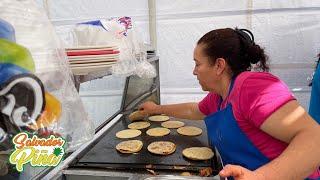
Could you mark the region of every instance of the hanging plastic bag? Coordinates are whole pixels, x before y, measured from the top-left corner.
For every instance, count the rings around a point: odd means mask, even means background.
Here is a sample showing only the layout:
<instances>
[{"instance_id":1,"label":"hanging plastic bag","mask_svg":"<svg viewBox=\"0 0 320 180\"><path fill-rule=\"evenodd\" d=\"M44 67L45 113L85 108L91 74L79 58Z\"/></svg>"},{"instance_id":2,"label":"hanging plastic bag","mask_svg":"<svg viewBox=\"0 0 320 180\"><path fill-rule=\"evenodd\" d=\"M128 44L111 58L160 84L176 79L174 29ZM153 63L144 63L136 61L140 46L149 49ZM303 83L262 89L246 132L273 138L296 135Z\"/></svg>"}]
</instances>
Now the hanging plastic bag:
<instances>
[{"instance_id":1,"label":"hanging plastic bag","mask_svg":"<svg viewBox=\"0 0 320 180\"><path fill-rule=\"evenodd\" d=\"M0 150L6 150L11 146L5 143L16 134L22 131L26 131L43 137L51 134L62 137L66 140L65 151L69 152L74 150L82 144L93 138L94 130L93 122L89 121L88 117L80 98L75 88L64 50L61 46L53 28L46 15L37 5L33 0L1 0L0 5L0 109L1 120L0 123Z\"/></svg>"},{"instance_id":2,"label":"hanging plastic bag","mask_svg":"<svg viewBox=\"0 0 320 180\"><path fill-rule=\"evenodd\" d=\"M76 25L72 32L73 42L73 46L96 46L98 45L109 46L107 45L119 47L120 53L120 59L112 68L112 74L118 75L129 76L135 74L143 78L152 78L156 76L156 71L154 67L146 60L146 51L143 44L142 39L138 37L137 32L133 30L133 26L130 17L121 17L119 18L114 18L84 22Z\"/></svg>"},{"instance_id":3,"label":"hanging plastic bag","mask_svg":"<svg viewBox=\"0 0 320 180\"><path fill-rule=\"evenodd\" d=\"M144 79L153 78L157 76L155 67L148 62L146 58L148 53L142 52L137 56L136 56L138 60L138 63L137 63L135 72L137 76Z\"/></svg>"}]
</instances>

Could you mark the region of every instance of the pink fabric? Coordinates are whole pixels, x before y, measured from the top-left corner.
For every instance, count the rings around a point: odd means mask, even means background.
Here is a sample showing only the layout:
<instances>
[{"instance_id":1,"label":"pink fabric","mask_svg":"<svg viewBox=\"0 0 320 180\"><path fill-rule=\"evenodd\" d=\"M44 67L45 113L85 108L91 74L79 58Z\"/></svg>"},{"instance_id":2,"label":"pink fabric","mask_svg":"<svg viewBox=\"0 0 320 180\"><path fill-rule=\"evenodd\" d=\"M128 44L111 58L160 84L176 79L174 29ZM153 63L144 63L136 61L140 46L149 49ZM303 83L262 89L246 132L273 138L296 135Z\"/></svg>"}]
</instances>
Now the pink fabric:
<instances>
[{"instance_id":1,"label":"pink fabric","mask_svg":"<svg viewBox=\"0 0 320 180\"><path fill-rule=\"evenodd\" d=\"M267 118L283 105L290 101L295 99L293 95L284 83L276 77L271 74L262 72L244 72L237 76L234 86L229 96L226 101L222 103L221 110L229 103L231 103L235 118L240 128L247 136L254 145L267 157L271 160L279 156L287 146L287 144L267 134L260 129L260 127ZM219 100L220 97L216 94L210 92L198 105L200 110L203 114L208 115L217 112ZM309 177L318 177L319 172L315 172Z\"/></svg>"},{"instance_id":2,"label":"pink fabric","mask_svg":"<svg viewBox=\"0 0 320 180\"><path fill-rule=\"evenodd\" d=\"M237 76L234 86L229 96L226 101L222 103L221 109L226 107L227 103L231 103L234 115L240 128L247 136L251 141L264 155L270 159L273 159L281 154L281 153L287 146L287 144L281 141L276 139L262 131L259 127L268 117L280 107L289 101L295 99L290 91L283 82L282 82L276 77L268 73L256 72L244 72ZM219 100L220 97L216 94L210 92L199 104L199 109L203 114L207 115L217 112Z\"/></svg>"},{"instance_id":3,"label":"pink fabric","mask_svg":"<svg viewBox=\"0 0 320 180\"><path fill-rule=\"evenodd\" d=\"M212 93L208 93L206 97L200 102L199 103L198 105L199 109L203 114L208 115L212 113L217 111L218 107L218 103L215 103L219 101L219 96L216 94Z\"/></svg>"},{"instance_id":4,"label":"pink fabric","mask_svg":"<svg viewBox=\"0 0 320 180\"><path fill-rule=\"evenodd\" d=\"M250 72L244 72L238 76L235 82L234 88L231 93L228 101L233 105L233 112L240 128L248 137L255 146L267 157L272 160L281 154L287 146L287 144L279 140L274 138L261 130L260 127L267 118L278 109L289 101L295 99L287 86L280 80L276 77L268 73Z\"/></svg>"},{"instance_id":5,"label":"pink fabric","mask_svg":"<svg viewBox=\"0 0 320 180\"><path fill-rule=\"evenodd\" d=\"M310 180L315 179L313 180L318 180L320 176L320 171L318 168L315 172L308 177Z\"/></svg>"},{"instance_id":6,"label":"pink fabric","mask_svg":"<svg viewBox=\"0 0 320 180\"><path fill-rule=\"evenodd\" d=\"M271 114L284 104L291 100L295 99L289 89L277 78L269 73L253 72L244 72L237 76L234 86L229 96L226 101L222 103L221 109L226 107L227 103L231 103L234 115L240 128L247 136L251 141L264 155L270 159L273 159L281 154L281 153L287 146L287 144L281 141L276 139L262 131L259 127ZM199 103L199 109L203 114L208 115L216 112L218 108L219 98L218 94L210 93Z\"/></svg>"}]
</instances>

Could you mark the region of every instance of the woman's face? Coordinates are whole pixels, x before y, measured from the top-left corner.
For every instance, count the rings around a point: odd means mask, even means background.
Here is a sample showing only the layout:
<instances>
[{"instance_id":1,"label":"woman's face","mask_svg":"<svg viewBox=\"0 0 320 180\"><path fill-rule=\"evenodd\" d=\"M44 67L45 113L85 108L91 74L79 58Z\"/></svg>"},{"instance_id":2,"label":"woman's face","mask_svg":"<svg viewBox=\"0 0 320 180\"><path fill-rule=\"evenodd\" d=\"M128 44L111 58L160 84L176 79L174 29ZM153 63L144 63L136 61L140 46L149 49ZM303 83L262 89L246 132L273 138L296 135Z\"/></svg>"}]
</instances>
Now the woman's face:
<instances>
[{"instance_id":1,"label":"woman's face","mask_svg":"<svg viewBox=\"0 0 320 180\"><path fill-rule=\"evenodd\" d=\"M194 75L196 75L199 82L199 83L204 91L214 91L214 85L216 84L217 80L216 70L215 65L210 64L209 61L209 57L206 56L203 52L203 45L200 44L199 46L198 44L194 50L194 56L195 66L193 72Z\"/></svg>"}]
</instances>

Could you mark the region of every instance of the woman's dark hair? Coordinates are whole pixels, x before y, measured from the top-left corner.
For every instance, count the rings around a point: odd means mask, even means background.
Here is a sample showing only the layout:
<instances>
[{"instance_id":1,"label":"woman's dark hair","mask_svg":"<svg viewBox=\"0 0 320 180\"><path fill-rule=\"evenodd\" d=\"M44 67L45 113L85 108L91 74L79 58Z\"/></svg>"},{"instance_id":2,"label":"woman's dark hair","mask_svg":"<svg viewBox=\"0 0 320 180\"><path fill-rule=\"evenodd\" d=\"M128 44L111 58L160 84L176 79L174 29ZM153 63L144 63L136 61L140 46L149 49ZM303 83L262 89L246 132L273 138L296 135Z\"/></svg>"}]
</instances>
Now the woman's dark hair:
<instances>
[{"instance_id":1,"label":"woman's dark hair","mask_svg":"<svg viewBox=\"0 0 320 180\"><path fill-rule=\"evenodd\" d=\"M236 29L226 28L224 29L218 29L210 31L200 38L197 44L200 45L204 45L203 51L209 58L211 64L213 64L217 58L224 58L227 62L231 69L234 77L244 71L250 71L252 67L252 64L257 64L257 68L263 71L269 71L269 67L267 64L267 59L268 59L263 50L259 45L255 44L253 34L249 30L234 28Z\"/></svg>"}]
</instances>

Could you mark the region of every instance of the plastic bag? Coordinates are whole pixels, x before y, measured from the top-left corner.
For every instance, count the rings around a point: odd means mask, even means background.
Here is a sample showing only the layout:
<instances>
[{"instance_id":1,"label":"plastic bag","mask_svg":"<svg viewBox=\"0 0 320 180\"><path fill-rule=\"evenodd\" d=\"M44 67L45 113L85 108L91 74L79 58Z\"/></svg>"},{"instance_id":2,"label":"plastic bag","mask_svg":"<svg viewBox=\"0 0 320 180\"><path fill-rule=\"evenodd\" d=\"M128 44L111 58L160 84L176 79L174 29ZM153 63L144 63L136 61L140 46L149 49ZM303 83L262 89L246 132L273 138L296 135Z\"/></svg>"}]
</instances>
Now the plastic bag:
<instances>
[{"instance_id":1,"label":"plastic bag","mask_svg":"<svg viewBox=\"0 0 320 180\"><path fill-rule=\"evenodd\" d=\"M133 30L132 22L130 17L121 17L119 18L111 18L107 20L100 20L85 22L76 25L72 32L74 46L95 46L99 45L110 46L118 46L120 51L120 59L112 68L112 73L118 75L129 76L135 74L143 78L152 78L156 76L156 70L146 59L147 54L141 38L139 37L137 32Z\"/></svg>"},{"instance_id":2,"label":"plastic bag","mask_svg":"<svg viewBox=\"0 0 320 180\"><path fill-rule=\"evenodd\" d=\"M52 134L63 137L66 141L65 150L69 152L74 150L82 144L93 138L94 132L93 122L89 120L83 105L74 85L71 72L69 68L64 50L59 41L46 15L37 5L33 0L1 0L0 5L0 103L0 114L1 118L0 123L0 136L5 139L0 140L0 147L4 150L11 148L5 142L21 131L26 131L44 137Z\"/></svg>"},{"instance_id":3,"label":"plastic bag","mask_svg":"<svg viewBox=\"0 0 320 180\"><path fill-rule=\"evenodd\" d=\"M146 79L149 78L153 78L157 76L155 67L150 64L146 59L147 56L146 53L141 53L139 57L138 55L138 62L136 66L136 70L135 71L137 76L140 76L138 77Z\"/></svg>"}]
</instances>

